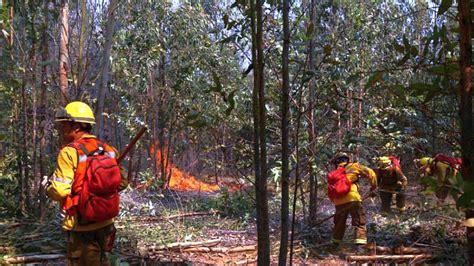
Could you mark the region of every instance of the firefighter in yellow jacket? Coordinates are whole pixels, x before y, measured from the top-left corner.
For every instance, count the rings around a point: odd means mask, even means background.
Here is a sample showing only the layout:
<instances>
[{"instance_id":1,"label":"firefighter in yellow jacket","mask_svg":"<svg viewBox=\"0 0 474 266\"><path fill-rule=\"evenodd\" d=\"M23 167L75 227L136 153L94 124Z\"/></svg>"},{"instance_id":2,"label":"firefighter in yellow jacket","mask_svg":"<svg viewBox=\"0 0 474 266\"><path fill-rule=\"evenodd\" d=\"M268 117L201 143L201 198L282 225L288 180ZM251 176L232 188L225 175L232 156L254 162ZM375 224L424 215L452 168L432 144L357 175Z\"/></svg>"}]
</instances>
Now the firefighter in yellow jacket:
<instances>
[{"instance_id":1,"label":"firefighter in yellow jacket","mask_svg":"<svg viewBox=\"0 0 474 266\"><path fill-rule=\"evenodd\" d=\"M366 218L362 203L362 198L358 190L359 184L358 180L362 177L368 179L370 183L372 193L377 187L377 180L375 172L370 168L358 163L350 162L349 155L342 153L336 156L332 161L336 167L344 167L346 170L346 176L352 183L350 190L345 196L332 199L336 209L334 220L334 226L332 234L332 244L339 244L343 239L345 233L347 217L350 215L352 220L352 225L355 229L354 242L356 244L367 244L366 223Z\"/></svg>"},{"instance_id":2,"label":"firefighter in yellow jacket","mask_svg":"<svg viewBox=\"0 0 474 266\"><path fill-rule=\"evenodd\" d=\"M83 138L97 138L91 132L92 126L95 122L94 114L91 108L85 103L76 101L70 103L56 113L55 121L62 143L62 147L58 155L56 168L47 185L46 192L50 199L60 202L62 212L66 203L66 199L70 194L75 172L79 163L78 153L76 149L67 145ZM65 215L62 227L67 233L67 251L68 265L110 265L105 255L106 246L113 244L113 240L115 233L114 220L112 219L96 223L84 224L79 224L77 220L77 216ZM118 158L118 154L115 148L108 146L111 150L106 152L110 155ZM127 179L122 176L122 181L120 185L120 191L128 186Z\"/></svg>"},{"instance_id":3,"label":"firefighter in yellow jacket","mask_svg":"<svg viewBox=\"0 0 474 266\"><path fill-rule=\"evenodd\" d=\"M420 176L434 176L437 181L437 188L435 193L438 200L437 204L442 205L445 201L451 191L450 187L452 186L452 180L458 173L458 167L451 165L447 162L439 160L435 160L435 158L429 157L424 157L422 158L414 160L416 166L417 166ZM459 196L458 193L453 192L453 197L456 202Z\"/></svg>"},{"instance_id":4,"label":"firefighter in yellow jacket","mask_svg":"<svg viewBox=\"0 0 474 266\"><path fill-rule=\"evenodd\" d=\"M389 156L382 156L375 159L377 167L375 171L378 178L379 190L382 205L381 208L381 213L384 215L391 213L391 206L393 194L395 194L396 200L396 206L400 212L405 212L405 191L408 183L407 178L402 172L401 167L397 158Z\"/></svg>"}]
</instances>

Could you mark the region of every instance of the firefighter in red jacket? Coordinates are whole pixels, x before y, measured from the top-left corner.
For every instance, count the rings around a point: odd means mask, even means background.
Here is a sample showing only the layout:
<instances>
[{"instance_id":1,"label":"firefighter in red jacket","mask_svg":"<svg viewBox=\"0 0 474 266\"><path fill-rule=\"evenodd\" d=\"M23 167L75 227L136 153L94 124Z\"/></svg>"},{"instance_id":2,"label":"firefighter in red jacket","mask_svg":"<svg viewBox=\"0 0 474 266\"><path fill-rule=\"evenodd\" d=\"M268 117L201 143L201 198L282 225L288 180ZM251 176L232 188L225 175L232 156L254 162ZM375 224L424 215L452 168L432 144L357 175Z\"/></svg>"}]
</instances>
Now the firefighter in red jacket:
<instances>
[{"instance_id":1,"label":"firefighter in red jacket","mask_svg":"<svg viewBox=\"0 0 474 266\"><path fill-rule=\"evenodd\" d=\"M348 155L344 153L339 153L332 161L336 167L344 167L346 170L346 176L352 183L350 190L346 195L338 198L331 199L335 206L336 210L334 218L334 226L332 236L332 243L337 244L341 243L345 233L347 217L350 215L352 220L352 224L355 229L354 236L354 244L367 244L366 223L366 218L362 203L362 198L358 190L359 185L358 182L361 177L367 178L370 183L372 193L377 187L377 180L375 172L370 168L358 163L351 163Z\"/></svg>"},{"instance_id":2,"label":"firefighter in red jacket","mask_svg":"<svg viewBox=\"0 0 474 266\"><path fill-rule=\"evenodd\" d=\"M90 133L95 120L92 109L85 103L76 101L68 104L65 108L61 108L56 114L55 120L62 143L62 147L58 155L56 169L46 185L46 193L52 200L60 202L61 206L61 211L67 210L68 199L70 195L76 169L79 163L82 163L82 158L79 158L76 148L67 145L80 139L87 138L97 138ZM79 224L75 215L65 215L62 227L67 233L67 251L68 265L110 265L105 255L107 246L111 247L115 233L114 220L110 219L101 222L85 224ZM110 156L118 157L118 152L113 148L107 145L105 152ZM122 181L120 185L120 191L128 186L127 179L122 176Z\"/></svg>"},{"instance_id":3,"label":"firefighter in red jacket","mask_svg":"<svg viewBox=\"0 0 474 266\"><path fill-rule=\"evenodd\" d=\"M407 178L403 173L400 165L397 158L390 156L384 156L376 158L376 163L377 167L375 171L377 175L379 187L379 192L381 200L381 213L384 215L388 215L391 211L391 206L393 194L397 195L396 196L396 206L401 213L405 211L405 192L407 185Z\"/></svg>"}]
</instances>

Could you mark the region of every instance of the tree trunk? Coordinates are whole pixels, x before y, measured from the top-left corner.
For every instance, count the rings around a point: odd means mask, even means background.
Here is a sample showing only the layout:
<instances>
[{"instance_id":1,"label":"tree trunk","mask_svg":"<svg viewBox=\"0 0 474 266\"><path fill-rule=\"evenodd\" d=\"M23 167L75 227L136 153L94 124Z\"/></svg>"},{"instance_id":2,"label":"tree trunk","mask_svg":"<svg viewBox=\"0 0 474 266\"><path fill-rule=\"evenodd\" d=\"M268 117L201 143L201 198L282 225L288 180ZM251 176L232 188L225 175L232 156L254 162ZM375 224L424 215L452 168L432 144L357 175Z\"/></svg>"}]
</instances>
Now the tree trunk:
<instances>
[{"instance_id":1,"label":"tree trunk","mask_svg":"<svg viewBox=\"0 0 474 266\"><path fill-rule=\"evenodd\" d=\"M117 7L117 0L111 0L108 8L107 17L107 23L105 36L105 40L102 73L100 83L98 90L98 94L97 105L95 114L96 118L96 133L99 139L103 138L104 132L104 117L102 114L104 111L104 106L109 78L110 58L113 41L113 37L115 26L115 14Z\"/></svg>"},{"instance_id":2,"label":"tree trunk","mask_svg":"<svg viewBox=\"0 0 474 266\"><path fill-rule=\"evenodd\" d=\"M267 173L265 127L266 120L265 103L264 79L263 30L262 0L258 0L254 6L253 0L251 2L253 49L253 53L254 77L253 106L255 140L254 144L256 154L254 158L255 164L256 181L255 185L256 189L257 234L258 242L258 265L270 265L270 252L269 229L268 213L267 190L267 181L266 179Z\"/></svg>"},{"instance_id":3,"label":"tree trunk","mask_svg":"<svg viewBox=\"0 0 474 266\"><path fill-rule=\"evenodd\" d=\"M14 0L10 0L9 12L10 28L10 34L8 38L8 42L11 48L13 46L14 32ZM13 53L11 55L13 58Z\"/></svg>"},{"instance_id":4,"label":"tree trunk","mask_svg":"<svg viewBox=\"0 0 474 266\"><path fill-rule=\"evenodd\" d=\"M471 64L472 56L472 51L470 1L468 0L459 0L458 5L460 32L460 63L461 77L459 89L460 89L460 106L459 111L461 118L461 147L463 163L461 169L461 173L465 181L474 182L472 164L474 160L472 149L474 145L472 136L473 132L472 107L472 86L471 82L472 74ZM474 227L467 227L468 252L469 264L474 265ZM474 218L474 210L466 210L466 219Z\"/></svg>"},{"instance_id":5,"label":"tree trunk","mask_svg":"<svg viewBox=\"0 0 474 266\"><path fill-rule=\"evenodd\" d=\"M61 101L64 106L69 102L69 97L68 80L67 75L69 68L68 44L69 40L69 9L68 0L61 0L60 21L59 29L60 33L59 40L60 38L59 51L59 84L61 96Z\"/></svg>"},{"instance_id":6,"label":"tree trunk","mask_svg":"<svg viewBox=\"0 0 474 266\"><path fill-rule=\"evenodd\" d=\"M308 168L309 178L309 224L312 225L316 222L317 218L317 186L318 186L316 174L314 171L313 166L312 168L316 155L316 134L315 123L314 108L315 110L314 102L316 98L315 83L315 79L312 77L308 84L309 95L308 104L308 114L307 118L308 126L308 135L309 147L310 163L307 164ZM307 67L310 72L314 71L314 37L311 38L308 44L308 60ZM315 14L316 0L311 0L309 8L309 16L310 20L308 25L313 24L314 25L315 18Z\"/></svg>"},{"instance_id":7,"label":"tree trunk","mask_svg":"<svg viewBox=\"0 0 474 266\"><path fill-rule=\"evenodd\" d=\"M283 0L283 29L284 37L283 42L282 65L282 101L281 106L282 118L281 124L282 140L282 164L281 187L282 191L281 208L281 234L279 256L279 265L286 265L288 247L289 201L289 143L288 139L289 123L289 47L290 38L289 23L289 0Z\"/></svg>"},{"instance_id":8,"label":"tree trunk","mask_svg":"<svg viewBox=\"0 0 474 266\"><path fill-rule=\"evenodd\" d=\"M82 85L84 81L85 77L85 72L84 51L86 32L86 27L88 19L87 6L87 0L81 0L81 21L79 37L79 47L77 63L77 75L76 80L77 84L76 89L76 98L79 98L82 91Z\"/></svg>"},{"instance_id":9,"label":"tree trunk","mask_svg":"<svg viewBox=\"0 0 474 266\"><path fill-rule=\"evenodd\" d=\"M38 136L39 140L39 165L40 179L46 174L45 164L46 165L45 155L46 151L46 123L47 119L46 114L45 100L48 82L47 71L47 65L43 64L41 68L41 80L40 93L38 105L38 116L42 121L41 126L39 131L40 135ZM41 49L41 59L43 62L47 62L49 58L48 41L48 35L47 30L49 22L49 15L48 8L49 0L45 0L43 4L43 15L44 19L42 32ZM44 188L41 182L39 188L40 196L40 220L43 221L45 217L46 213L46 196L44 192Z\"/></svg>"}]
</instances>

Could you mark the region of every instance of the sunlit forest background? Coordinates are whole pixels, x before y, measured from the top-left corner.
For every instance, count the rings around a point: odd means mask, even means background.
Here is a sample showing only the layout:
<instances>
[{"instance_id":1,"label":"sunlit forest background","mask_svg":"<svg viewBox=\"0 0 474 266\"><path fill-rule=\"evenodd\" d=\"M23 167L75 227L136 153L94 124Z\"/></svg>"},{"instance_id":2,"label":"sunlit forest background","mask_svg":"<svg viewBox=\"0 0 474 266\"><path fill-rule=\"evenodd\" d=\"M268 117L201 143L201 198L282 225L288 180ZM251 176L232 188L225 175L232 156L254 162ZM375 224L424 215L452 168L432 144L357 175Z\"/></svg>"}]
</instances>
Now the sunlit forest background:
<instances>
[{"instance_id":1,"label":"sunlit forest background","mask_svg":"<svg viewBox=\"0 0 474 266\"><path fill-rule=\"evenodd\" d=\"M285 264L278 252L283 245L293 263L348 262L326 252L323 247L331 238L332 220L323 220L335 211L327 196L326 174L333 167L329 162L337 152L350 153L352 159L371 167L376 156L397 155L408 178L408 210L404 215L388 218L378 215L380 200L367 202L369 241L384 246L417 248L423 257L407 258L412 262L440 262L454 264L468 264L465 212L472 206L474 189L465 182L474 178L460 173L452 183L456 189L467 194L458 202L452 200L443 208L436 208L433 192L437 183L433 177L419 178L413 159L440 153L472 159L472 145L463 145L463 118L470 116L472 141L472 99L462 94L462 59L460 18L463 9L472 20L473 2L445 0L283 1L226 1L204 0L181 1L103 0L0 0L0 185L0 252L5 260L27 254L64 254L64 240L58 225L58 205L46 198L40 180L53 172L60 145L54 122L55 111L75 99L94 107L97 123L93 130L97 136L122 151L140 129L146 125L147 131L122 164L131 186L122 193L122 211L117 220L118 235L114 255L117 263L172 262L223 264L261 263L266 247L271 261ZM460 107L466 100L471 103L470 112ZM172 245L196 241L196 246ZM362 185L364 194L369 187Z\"/></svg>"}]
</instances>

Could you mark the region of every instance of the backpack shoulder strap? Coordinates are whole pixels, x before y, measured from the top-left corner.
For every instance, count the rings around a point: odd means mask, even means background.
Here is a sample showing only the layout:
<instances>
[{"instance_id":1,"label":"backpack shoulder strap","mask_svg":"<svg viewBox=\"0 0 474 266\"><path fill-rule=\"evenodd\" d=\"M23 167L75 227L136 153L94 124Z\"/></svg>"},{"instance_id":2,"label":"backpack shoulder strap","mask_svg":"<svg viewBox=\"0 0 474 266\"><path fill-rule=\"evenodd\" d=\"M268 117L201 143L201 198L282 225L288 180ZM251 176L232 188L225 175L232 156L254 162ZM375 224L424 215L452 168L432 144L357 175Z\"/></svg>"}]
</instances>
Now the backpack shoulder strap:
<instances>
[{"instance_id":1,"label":"backpack shoulder strap","mask_svg":"<svg viewBox=\"0 0 474 266\"><path fill-rule=\"evenodd\" d=\"M72 143L71 143L67 145L74 148L78 151L79 155L83 154L87 156L89 156L93 154L98 151L100 152L98 153L103 153L104 147L103 149L103 144L99 141L98 140L93 143L89 141L85 141L84 139L80 139L76 141Z\"/></svg>"}]
</instances>

